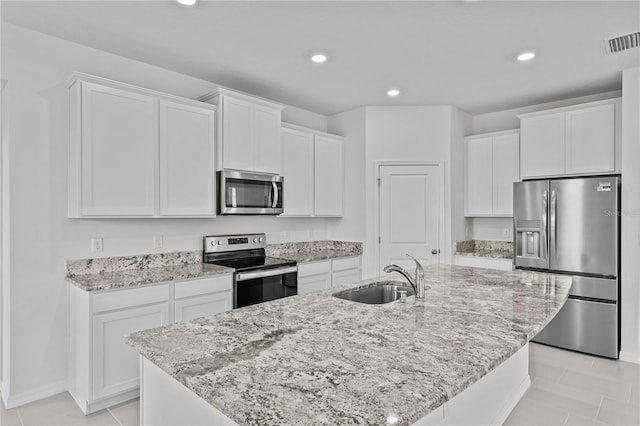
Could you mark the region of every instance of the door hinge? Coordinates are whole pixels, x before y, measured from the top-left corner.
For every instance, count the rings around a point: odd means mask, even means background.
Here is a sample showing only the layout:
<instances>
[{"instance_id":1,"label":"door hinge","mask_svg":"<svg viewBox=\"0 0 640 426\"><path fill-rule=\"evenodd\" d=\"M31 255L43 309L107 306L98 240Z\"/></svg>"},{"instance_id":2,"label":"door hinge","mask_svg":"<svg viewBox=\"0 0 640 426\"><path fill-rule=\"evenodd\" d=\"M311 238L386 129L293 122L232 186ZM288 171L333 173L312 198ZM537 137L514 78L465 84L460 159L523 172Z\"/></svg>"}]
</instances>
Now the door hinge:
<instances>
[{"instance_id":1,"label":"door hinge","mask_svg":"<svg viewBox=\"0 0 640 426\"><path fill-rule=\"evenodd\" d=\"M379 188L380 187L381 181L381 179L379 178L375 179L377 180L377 184Z\"/></svg>"},{"instance_id":2,"label":"door hinge","mask_svg":"<svg viewBox=\"0 0 640 426\"><path fill-rule=\"evenodd\" d=\"M378 243L381 244L381 238L379 235L378 239Z\"/></svg>"}]
</instances>

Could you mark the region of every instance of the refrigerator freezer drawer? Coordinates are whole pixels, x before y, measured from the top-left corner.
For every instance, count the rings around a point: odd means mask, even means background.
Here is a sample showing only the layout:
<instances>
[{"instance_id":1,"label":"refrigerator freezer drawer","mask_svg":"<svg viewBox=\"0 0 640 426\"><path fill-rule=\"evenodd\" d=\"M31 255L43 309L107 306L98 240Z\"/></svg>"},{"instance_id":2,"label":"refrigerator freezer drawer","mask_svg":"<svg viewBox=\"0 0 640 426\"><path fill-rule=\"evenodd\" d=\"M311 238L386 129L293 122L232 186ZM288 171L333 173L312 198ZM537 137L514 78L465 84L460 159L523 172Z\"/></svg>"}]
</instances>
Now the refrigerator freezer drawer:
<instances>
[{"instance_id":1,"label":"refrigerator freezer drawer","mask_svg":"<svg viewBox=\"0 0 640 426\"><path fill-rule=\"evenodd\" d=\"M612 301L618 301L618 283L616 279L609 279L577 276L573 276L572 284L569 295L584 298L598 299Z\"/></svg>"},{"instance_id":2,"label":"refrigerator freezer drawer","mask_svg":"<svg viewBox=\"0 0 640 426\"><path fill-rule=\"evenodd\" d=\"M532 341L547 344L553 346L616 359L618 358L618 345L617 304L587 301L576 299L569 299L553 319Z\"/></svg>"}]
</instances>

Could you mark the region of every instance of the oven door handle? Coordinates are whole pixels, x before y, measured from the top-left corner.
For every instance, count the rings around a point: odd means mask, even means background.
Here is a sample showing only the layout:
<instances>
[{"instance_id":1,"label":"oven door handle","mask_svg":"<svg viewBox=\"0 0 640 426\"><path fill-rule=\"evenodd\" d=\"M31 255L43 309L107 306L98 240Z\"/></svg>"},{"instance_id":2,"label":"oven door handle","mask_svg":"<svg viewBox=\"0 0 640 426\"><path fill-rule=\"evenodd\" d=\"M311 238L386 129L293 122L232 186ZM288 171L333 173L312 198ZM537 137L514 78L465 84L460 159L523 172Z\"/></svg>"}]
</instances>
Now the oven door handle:
<instances>
[{"instance_id":1,"label":"oven door handle","mask_svg":"<svg viewBox=\"0 0 640 426\"><path fill-rule=\"evenodd\" d=\"M294 272L297 272L297 266L293 266L289 267L273 269L270 269L253 272L240 273L236 273L236 282L244 281L259 278L269 277L274 276L281 275Z\"/></svg>"}]
</instances>

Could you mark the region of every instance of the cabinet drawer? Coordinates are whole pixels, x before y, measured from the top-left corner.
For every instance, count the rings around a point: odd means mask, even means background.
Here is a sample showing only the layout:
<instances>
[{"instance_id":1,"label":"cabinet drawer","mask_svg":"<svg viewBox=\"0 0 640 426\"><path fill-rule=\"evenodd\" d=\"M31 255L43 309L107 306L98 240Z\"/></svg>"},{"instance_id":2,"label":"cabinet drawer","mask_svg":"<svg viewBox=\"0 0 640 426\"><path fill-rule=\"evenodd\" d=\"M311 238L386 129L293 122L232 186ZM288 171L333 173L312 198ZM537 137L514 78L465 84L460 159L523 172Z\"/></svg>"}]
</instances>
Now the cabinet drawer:
<instances>
[{"instance_id":1,"label":"cabinet drawer","mask_svg":"<svg viewBox=\"0 0 640 426\"><path fill-rule=\"evenodd\" d=\"M332 268L333 272L350 269L360 269L360 256L355 256L351 257L335 259L334 258Z\"/></svg>"},{"instance_id":2,"label":"cabinet drawer","mask_svg":"<svg viewBox=\"0 0 640 426\"><path fill-rule=\"evenodd\" d=\"M93 312L95 313L144 305L168 301L170 298L169 284L162 284L142 288L130 289L97 294L93 297Z\"/></svg>"},{"instance_id":3,"label":"cabinet drawer","mask_svg":"<svg viewBox=\"0 0 640 426\"><path fill-rule=\"evenodd\" d=\"M299 264L298 267L298 278L307 276L327 273L331 274L331 260L322 261Z\"/></svg>"},{"instance_id":4,"label":"cabinet drawer","mask_svg":"<svg viewBox=\"0 0 640 426\"><path fill-rule=\"evenodd\" d=\"M228 290L232 290L233 284L232 275L226 275L218 277L213 277L175 283L175 297L176 299L200 295Z\"/></svg>"}]
</instances>

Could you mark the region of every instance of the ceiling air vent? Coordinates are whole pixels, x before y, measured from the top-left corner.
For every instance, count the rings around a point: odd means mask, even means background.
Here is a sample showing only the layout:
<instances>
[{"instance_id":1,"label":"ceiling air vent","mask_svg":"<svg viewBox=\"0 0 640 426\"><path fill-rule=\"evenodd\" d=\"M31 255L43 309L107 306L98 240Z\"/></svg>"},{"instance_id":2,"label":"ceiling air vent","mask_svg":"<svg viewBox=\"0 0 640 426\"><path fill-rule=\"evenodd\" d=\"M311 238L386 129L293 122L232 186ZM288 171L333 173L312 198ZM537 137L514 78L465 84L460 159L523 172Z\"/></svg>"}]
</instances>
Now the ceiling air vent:
<instances>
[{"instance_id":1,"label":"ceiling air vent","mask_svg":"<svg viewBox=\"0 0 640 426\"><path fill-rule=\"evenodd\" d=\"M605 47L608 54L620 52L628 49L640 47L640 32L639 32L629 34L613 38L605 41Z\"/></svg>"}]
</instances>

